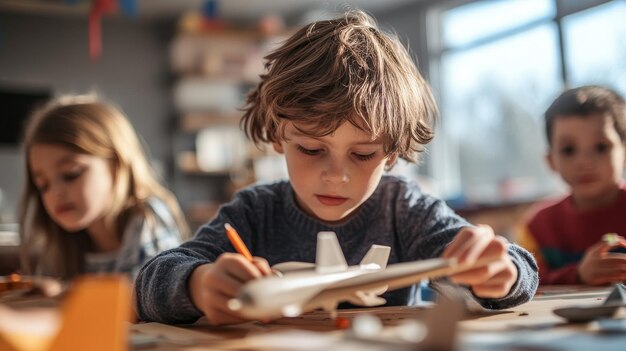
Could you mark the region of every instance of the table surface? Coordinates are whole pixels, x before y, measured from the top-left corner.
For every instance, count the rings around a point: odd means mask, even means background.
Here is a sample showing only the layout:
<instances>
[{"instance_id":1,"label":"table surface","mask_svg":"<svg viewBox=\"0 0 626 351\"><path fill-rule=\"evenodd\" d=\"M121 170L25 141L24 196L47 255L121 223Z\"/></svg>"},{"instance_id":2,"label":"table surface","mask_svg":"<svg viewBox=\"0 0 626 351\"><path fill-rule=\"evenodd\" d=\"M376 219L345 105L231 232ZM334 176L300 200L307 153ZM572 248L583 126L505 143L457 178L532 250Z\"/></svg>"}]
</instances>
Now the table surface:
<instances>
[{"instance_id":1,"label":"table surface","mask_svg":"<svg viewBox=\"0 0 626 351\"><path fill-rule=\"evenodd\" d=\"M622 307L610 322L612 329L610 333L603 329L605 325L597 322L571 324L552 312L555 308L574 306L600 306L610 291L609 287L600 288L577 286L549 286L542 288L531 302L499 313L468 316L458 324L457 345L458 350L577 350L626 350L626 312ZM133 348L158 351L229 350L293 350L386 349L411 349L407 347L394 348L384 344L377 349L372 343L345 342L347 331L336 329L336 324L325 311L317 311L295 318L283 318L269 323L251 322L232 326L212 327L202 320L194 324L174 326L156 323L141 323L130 325ZM356 316L365 313L377 316L388 329L411 320L422 319L430 308L404 306L339 310L339 316L351 320Z\"/></svg>"}]
</instances>

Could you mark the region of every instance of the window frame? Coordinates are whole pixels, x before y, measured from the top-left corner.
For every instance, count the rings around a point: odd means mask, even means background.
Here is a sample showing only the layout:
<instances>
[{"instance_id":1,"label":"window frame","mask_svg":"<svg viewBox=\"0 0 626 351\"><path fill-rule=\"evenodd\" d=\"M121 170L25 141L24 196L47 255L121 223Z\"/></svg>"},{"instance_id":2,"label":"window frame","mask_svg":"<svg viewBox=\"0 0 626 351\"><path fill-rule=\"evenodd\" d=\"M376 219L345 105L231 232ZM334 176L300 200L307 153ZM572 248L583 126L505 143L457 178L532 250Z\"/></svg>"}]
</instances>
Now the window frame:
<instances>
[{"instance_id":1,"label":"window frame","mask_svg":"<svg viewBox=\"0 0 626 351\"><path fill-rule=\"evenodd\" d=\"M427 70L430 83L436 94L442 91L443 73L442 60L445 55L460 53L478 48L537 28L544 25L552 25L556 28L557 42L557 65L561 81L563 87L570 87L570 74L567 63L565 35L562 21L565 17L585 11L601 5L613 2L615 0L552 0L555 11L554 15L534 20L503 30L488 34L478 39L465 44L453 47L447 46L443 43L443 14L447 11L469 4L481 2L481 0L450 0L433 2L425 5L424 17L425 23L421 28L426 45L426 54L422 60L423 66ZM451 141L444 137L434 139L430 148L430 156L426 166L426 173L439 182L436 192L445 199L451 194L463 194L459 154ZM436 135L445 135L443 128L443 123L437 123ZM445 96L438 95L440 105L444 102Z\"/></svg>"}]
</instances>

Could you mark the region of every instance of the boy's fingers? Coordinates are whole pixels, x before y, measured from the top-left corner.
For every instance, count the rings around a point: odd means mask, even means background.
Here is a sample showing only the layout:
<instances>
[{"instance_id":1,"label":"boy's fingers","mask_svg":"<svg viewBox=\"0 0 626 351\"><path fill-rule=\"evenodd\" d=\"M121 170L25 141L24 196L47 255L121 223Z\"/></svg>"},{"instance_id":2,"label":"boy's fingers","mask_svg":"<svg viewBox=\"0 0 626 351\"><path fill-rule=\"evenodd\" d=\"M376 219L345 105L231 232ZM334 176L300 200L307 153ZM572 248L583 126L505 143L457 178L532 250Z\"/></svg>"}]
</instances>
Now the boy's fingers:
<instances>
[{"instance_id":1,"label":"boy's fingers","mask_svg":"<svg viewBox=\"0 0 626 351\"><path fill-rule=\"evenodd\" d=\"M209 295L211 301L212 308L204 312L207 319L211 325L216 325L233 323L237 323L246 321L236 314L236 312L232 311L227 307L228 301L232 298L216 292L214 292Z\"/></svg>"},{"instance_id":2,"label":"boy's fingers","mask_svg":"<svg viewBox=\"0 0 626 351\"><path fill-rule=\"evenodd\" d=\"M600 241L588 248L587 253L589 255L600 256L601 254L609 251L611 247L604 242Z\"/></svg>"},{"instance_id":3,"label":"boy's fingers","mask_svg":"<svg viewBox=\"0 0 626 351\"><path fill-rule=\"evenodd\" d=\"M474 294L482 298L500 298L506 296L510 290L511 286L508 286L508 284L491 284L487 285L481 285L473 286L472 289Z\"/></svg>"},{"instance_id":4,"label":"boy's fingers","mask_svg":"<svg viewBox=\"0 0 626 351\"><path fill-rule=\"evenodd\" d=\"M609 253L597 262L602 266L600 267L608 267L615 268L623 270L626 270L626 254L614 253Z\"/></svg>"},{"instance_id":5,"label":"boy's fingers","mask_svg":"<svg viewBox=\"0 0 626 351\"><path fill-rule=\"evenodd\" d=\"M517 270L515 266L512 262L504 262L504 268L491 277L487 282L488 285L495 284L505 284L510 283L510 287L514 283L517 277Z\"/></svg>"},{"instance_id":6,"label":"boy's fingers","mask_svg":"<svg viewBox=\"0 0 626 351\"><path fill-rule=\"evenodd\" d=\"M239 292L241 288L241 281L234 279L231 275L224 272L221 276L218 284L214 284L213 287L219 292L227 296L236 296Z\"/></svg>"},{"instance_id":7,"label":"boy's fingers","mask_svg":"<svg viewBox=\"0 0 626 351\"><path fill-rule=\"evenodd\" d=\"M254 256L253 259L252 263L258 268L262 275L267 276L272 275L272 271L266 259L259 257Z\"/></svg>"},{"instance_id":8,"label":"boy's fingers","mask_svg":"<svg viewBox=\"0 0 626 351\"><path fill-rule=\"evenodd\" d=\"M442 255L443 258L448 258L457 257L460 252L464 251L467 246L472 244L468 242L467 237L472 236L471 232L472 228L463 228L457 235L453 240L445 249Z\"/></svg>"},{"instance_id":9,"label":"boy's fingers","mask_svg":"<svg viewBox=\"0 0 626 351\"><path fill-rule=\"evenodd\" d=\"M244 282L261 277L261 273L257 267L249 261L243 256L239 254L233 254L224 259L224 268L223 266L224 271L233 277L237 280ZM223 256L227 254L223 254Z\"/></svg>"},{"instance_id":10,"label":"boy's fingers","mask_svg":"<svg viewBox=\"0 0 626 351\"><path fill-rule=\"evenodd\" d=\"M486 265L468 270L451 276L452 281L459 284L464 284L469 285L480 284L484 282L492 279L502 272L508 268L507 262L503 261L497 261ZM510 273L509 276L510 279Z\"/></svg>"},{"instance_id":11,"label":"boy's fingers","mask_svg":"<svg viewBox=\"0 0 626 351\"><path fill-rule=\"evenodd\" d=\"M611 264L619 264L626 263L626 253L616 252L607 252L601 259L602 262L611 262Z\"/></svg>"},{"instance_id":12,"label":"boy's fingers","mask_svg":"<svg viewBox=\"0 0 626 351\"><path fill-rule=\"evenodd\" d=\"M472 238L474 235L471 227L462 229L443 252L443 258L450 258L459 256L469 248L472 244L473 239Z\"/></svg>"},{"instance_id":13,"label":"boy's fingers","mask_svg":"<svg viewBox=\"0 0 626 351\"><path fill-rule=\"evenodd\" d=\"M469 245L468 249L459 256L457 256L458 261L462 264L466 263L471 264L475 263L480 257L484 257L485 250L490 246L493 236L480 236L474 241L472 245Z\"/></svg>"},{"instance_id":14,"label":"boy's fingers","mask_svg":"<svg viewBox=\"0 0 626 351\"><path fill-rule=\"evenodd\" d=\"M498 258L503 258L507 255L508 241L503 237L499 236L495 236L488 244L482 253L480 254L479 259Z\"/></svg>"},{"instance_id":15,"label":"boy's fingers","mask_svg":"<svg viewBox=\"0 0 626 351\"><path fill-rule=\"evenodd\" d=\"M456 258L460 264L468 262L474 262L489 244L494 235L490 227L484 226L480 226L475 228L467 228L462 231L444 253L444 258Z\"/></svg>"},{"instance_id":16,"label":"boy's fingers","mask_svg":"<svg viewBox=\"0 0 626 351\"><path fill-rule=\"evenodd\" d=\"M483 282L471 285L475 295L485 298L498 298L506 296L515 282L517 273L515 269L508 269L509 263L505 263L505 267L496 274Z\"/></svg>"},{"instance_id":17,"label":"boy's fingers","mask_svg":"<svg viewBox=\"0 0 626 351\"><path fill-rule=\"evenodd\" d=\"M626 274L626 269L622 266L607 266L605 267L601 267L596 270L595 275L601 276L616 275Z\"/></svg>"}]
</instances>

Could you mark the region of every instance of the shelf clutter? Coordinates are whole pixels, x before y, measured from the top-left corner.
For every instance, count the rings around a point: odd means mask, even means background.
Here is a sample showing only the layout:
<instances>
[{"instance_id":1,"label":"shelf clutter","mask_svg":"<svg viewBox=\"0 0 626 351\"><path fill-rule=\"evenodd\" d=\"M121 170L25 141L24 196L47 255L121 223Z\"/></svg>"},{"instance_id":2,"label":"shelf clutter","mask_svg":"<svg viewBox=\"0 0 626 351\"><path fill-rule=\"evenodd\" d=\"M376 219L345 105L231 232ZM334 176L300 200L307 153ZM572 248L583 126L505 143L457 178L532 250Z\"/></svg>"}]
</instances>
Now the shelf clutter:
<instances>
[{"instance_id":1,"label":"shelf clutter","mask_svg":"<svg viewBox=\"0 0 626 351\"><path fill-rule=\"evenodd\" d=\"M270 146L259 148L247 140L239 125L247 92L257 84L264 68L263 57L288 36L276 18L268 17L252 28L234 28L220 22L208 22L190 13L181 19L178 31L170 46L171 69L175 76L175 82L172 87L172 96L177 115L176 128L173 146L174 156L174 189L192 227L205 223L215 214L220 204L228 201L237 190L256 181L270 181L287 177L286 168L281 156L274 153Z\"/></svg>"}]
</instances>

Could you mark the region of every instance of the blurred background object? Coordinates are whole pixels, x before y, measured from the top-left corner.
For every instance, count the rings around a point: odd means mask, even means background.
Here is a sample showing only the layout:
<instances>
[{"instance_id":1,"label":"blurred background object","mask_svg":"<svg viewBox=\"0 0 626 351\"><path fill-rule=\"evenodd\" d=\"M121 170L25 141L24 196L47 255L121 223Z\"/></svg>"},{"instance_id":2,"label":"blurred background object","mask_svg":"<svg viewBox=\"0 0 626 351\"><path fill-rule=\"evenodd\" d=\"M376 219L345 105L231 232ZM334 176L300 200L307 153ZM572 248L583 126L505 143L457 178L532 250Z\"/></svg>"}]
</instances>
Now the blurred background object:
<instances>
[{"instance_id":1,"label":"blurred background object","mask_svg":"<svg viewBox=\"0 0 626 351\"><path fill-rule=\"evenodd\" d=\"M17 224L0 223L0 276L7 275L16 272L19 267L19 245L20 243Z\"/></svg>"}]
</instances>

